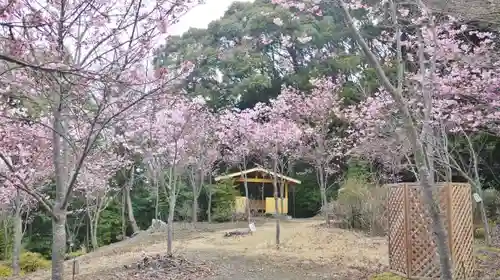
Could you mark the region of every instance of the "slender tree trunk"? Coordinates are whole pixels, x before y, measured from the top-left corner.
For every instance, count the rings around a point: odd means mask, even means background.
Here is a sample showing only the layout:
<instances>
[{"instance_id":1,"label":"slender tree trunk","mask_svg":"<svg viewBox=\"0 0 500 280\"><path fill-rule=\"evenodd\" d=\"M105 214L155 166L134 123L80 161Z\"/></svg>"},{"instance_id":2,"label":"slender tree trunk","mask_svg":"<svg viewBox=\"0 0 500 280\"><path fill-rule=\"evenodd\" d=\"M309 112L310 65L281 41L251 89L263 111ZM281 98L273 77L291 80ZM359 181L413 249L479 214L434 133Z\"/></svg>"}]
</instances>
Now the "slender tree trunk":
<instances>
[{"instance_id":1,"label":"slender tree trunk","mask_svg":"<svg viewBox=\"0 0 500 280\"><path fill-rule=\"evenodd\" d=\"M469 136L464 132L463 132L467 140L470 151L472 155L474 175L474 180L473 184L474 188L480 197L483 198L483 190L480 182L479 167L479 163L477 155L472 142ZM485 207L483 199L479 203L480 210L484 229L485 241L488 247L492 245L491 232Z\"/></svg>"},{"instance_id":2,"label":"slender tree trunk","mask_svg":"<svg viewBox=\"0 0 500 280\"><path fill-rule=\"evenodd\" d=\"M125 195L127 207L127 212L129 221L132 227L132 230L134 234L138 232L140 230L137 224L134 213L133 208L131 196L131 189L133 185L134 181L135 173L135 168L136 167L132 166L128 184L125 187ZM158 208L156 204L155 212L159 211L158 210ZM156 219L158 215L159 214L156 214ZM158 193L158 189L157 187L157 191Z\"/></svg>"},{"instance_id":3,"label":"slender tree trunk","mask_svg":"<svg viewBox=\"0 0 500 280\"><path fill-rule=\"evenodd\" d=\"M485 242L487 246L491 246L492 245L491 236L491 232L485 207L483 199L478 204L484 229L484 232ZM473 183L474 187L482 199L483 194L480 184L475 182Z\"/></svg>"},{"instance_id":4,"label":"slender tree trunk","mask_svg":"<svg viewBox=\"0 0 500 280\"><path fill-rule=\"evenodd\" d=\"M198 198L196 194L195 192L193 197L192 214L192 222L194 226L197 223L198 219L197 215L198 213Z\"/></svg>"},{"instance_id":5,"label":"slender tree trunk","mask_svg":"<svg viewBox=\"0 0 500 280\"><path fill-rule=\"evenodd\" d=\"M482 199L480 203L479 201L479 205L481 214L481 218L484 226L484 230L485 242L487 246L491 246L492 244L491 232L488 220L486 213L484 202Z\"/></svg>"},{"instance_id":6,"label":"slender tree trunk","mask_svg":"<svg viewBox=\"0 0 500 280\"><path fill-rule=\"evenodd\" d=\"M122 192L121 211L121 217L122 235L122 240L124 240L126 235L127 224L126 219L126 194L124 189Z\"/></svg>"},{"instance_id":7,"label":"slender tree trunk","mask_svg":"<svg viewBox=\"0 0 500 280\"><path fill-rule=\"evenodd\" d=\"M204 175L202 171L200 171L199 178L197 178L196 173L192 173L195 175L192 179L193 202L192 209L193 214L192 215L192 222L194 226L198 221L198 217L199 207L198 201L203 185L203 183L205 179ZM202 166L200 170L203 168Z\"/></svg>"},{"instance_id":8,"label":"slender tree trunk","mask_svg":"<svg viewBox=\"0 0 500 280\"><path fill-rule=\"evenodd\" d=\"M283 180L281 180L280 185L280 201L281 207L280 212L282 216L284 213L284 184Z\"/></svg>"},{"instance_id":9,"label":"slender tree trunk","mask_svg":"<svg viewBox=\"0 0 500 280\"><path fill-rule=\"evenodd\" d=\"M173 255L173 249L172 251L173 245L173 235L174 227L173 229L174 218L174 214L176 201L176 197L175 188L171 188L172 191L169 197L169 210L167 222L167 253L168 257Z\"/></svg>"},{"instance_id":10,"label":"slender tree trunk","mask_svg":"<svg viewBox=\"0 0 500 280\"><path fill-rule=\"evenodd\" d=\"M173 225L174 221L174 217L177 192L177 178L175 175L175 165L170 168L169 175L169 188L170 192L168 195L165 187L164 189L165 193L169 198L169 211L167 221L167 255L171 257L173 254L173 233L174 229Z\"/></svg>"},{"instance_id":11,"label":"slender tree trunk","mask_svg":"<svg viewBox=\"0 0 500 280\"><path fill-rule=\"evenodd\" d=\"M13 276L19 276L20 272L20 257L22 241L22 237L23 233L22 228L21 205L21 196L20 191L18 188L15 200L14 228L14 242L13 247L12 262Z\"/></svg>"},{"instance_id":12,"label":"slender tree trunk","mask_svg":"<svg viewBox=\"0 0 500 280\"><path fill-rule=\"evenodd\" d=\"M95 227L94 218L92 214L89 209L88 215L87 215L89 219L89 226L90 230L89 232L90 236L90 240L92 248L92 250L96 250L97 248L97 239L94 235L95 231Z\"/></svg>"},{"instance_id":13,"label":"slender tree trunk","mask_svg":"<svg viewBox=\"0 0 500 280\"><path fill-rule=\"evenodd\" d=\"M91 246L90 241L90 228L91 220L88 216L87 214L87 218L88 220L86 224L86 247L87 251L90 251Z\"/></svg>"},{"instance_id":14,"label":"slender tree trunk","mask_svg":"<svg viewBox=\"0 0 500 280\"><path fill-rule=\"evenodd\" d=\"M92 246L94 251L98 249L99 248L98 239L98 228L101 210L99 210L100 206L98 204L98 208L96 211L94 215L93 221L91 223L91 238Z\"/></svg>"},{"instance_id":15,"label":"slender tree trunk","mask_svg":"<svg viewBox=\"0 0 500 280\"><path fill-rule=\"evenodd\" d=\"M280 242L280 222L279 211L278 206L279 208L278 199L278 194L277 177L273 176L274 197L275 205L275 212L276 232L275 239L276 243L276 247L279 248ZM273 169L274 174L277 174L277 165L276 160L274 160Z\"/></svg>"},{"instance_id":16,"label":"slender tree trunk","mask_svg":"<svg viewBox=\"0 0 500 280\"><path fill-rule=\"evenodd\" d=\"M4 259L8 259L10 257L9 255L11 252L10 244L11 240L10 229L9 223L10 225L9 218L5 216L2 222L4 230L4 241L5 239L4 246Z\"/></svg>"},{"instance_id":17,"label":"slender tree trunk","mask_svg":"<svg viewBox=\"0 0 500 280\"><path fill-rule=\"evenodd\" d=\"M250 203L248 186L247 177L245 173L244 177L244 181L245 197L245 209L247 217L247 221L250 225L251 219L251 214Z\"/></svg>"},{"instance_id":18,"label":"slender tree trunk","mask_svg":"<svg viewBox=\"0 0 500 280\"><path fill-rule=\"evenodd\" d=\"M133 209L132 202L130 194L130 189L128 188L126 188L126 196L127 212L129 221L132 227L132 229L133 233L137 233L140 230L137 224L134 213Z\"/></svg>"},{"instance_id":19,"label":"slender tree trunk","mask_svg":"<svg viewBox=\"0 0 500 280\"><path fill-rule=\"evenodd\" d=\"M322 165L318 165L319 168L317 169L319 182L320 190L321 201L322 209L322 213L327 224L329 223L327 206L328 202L327 203L326 185L324 173L325 172L322 167Z\"/></svg>"},{"instance_id":20,"label":"slender tree trunk","mask_svg":"<svg viewBox=\"0 0 500 280\"><path fill-rule=\"evenodd\" d=\"M159 219L159 202L160 198L159 189L159 185L157 181L159 179L156 179L155 182L156 189L156 193L155 210L155 219Z\"/></svg>"},{"instance_id":21,"label":"slender tree trunk","mask_svg":"<svg viewBox=\"0 0 500 280\"><path fill-rule=\"evenodd\" d=\"M212 222L211 217L212 202L212 198L213 194L212 195L212 190L210 190L208 196L208 204L207 215L208 223L211 223Z\"/></svg>"},{"instance_id":22,"label":"slender tree trunk","mask_svg":"<svg viewBox=\"0 0 500 280\"><path fill-rule=\"evenodd\" d=\"M96 229L95 222L94 224L93 220L90 226L90 230L91 242L92 250L94 251L98 249L98 245Z\"/></svg>"},{"instance_id":23,"label":"slender tree trunk","mask_svg":"<svg viewBox=\"0 0 500 280\"><path fill-rule=\"evenodd\" d=\"M249 225L251 222L251 212L250 205L249 194L247 178L247 174L246 173L242 176L244 176L244 180L245 198L245 209L247 217L247 221ZM240 171L246 171L244 170L248 167L247 166L246 158L243 158L243 164L244 165L240 166Z\"/></svg>"}]
</instances>

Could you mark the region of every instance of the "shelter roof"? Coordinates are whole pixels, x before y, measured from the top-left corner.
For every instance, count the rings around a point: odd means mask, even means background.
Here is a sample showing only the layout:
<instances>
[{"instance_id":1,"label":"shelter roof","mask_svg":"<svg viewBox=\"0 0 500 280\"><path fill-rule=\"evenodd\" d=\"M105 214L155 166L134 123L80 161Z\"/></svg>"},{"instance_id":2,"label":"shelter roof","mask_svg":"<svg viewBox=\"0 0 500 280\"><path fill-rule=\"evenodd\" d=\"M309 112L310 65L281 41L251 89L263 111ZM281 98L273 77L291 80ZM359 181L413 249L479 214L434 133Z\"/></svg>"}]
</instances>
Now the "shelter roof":
<instances>
[{"instance_id":1,"label":"shelter roof","mask_svg":"<svg viewBox=\"0 0 500 280\"><path fill-rule=\"evenodd\" d=\"M243 171L232 173L225 175L216 177L214 181L218 181L230 179L236 177L243 177L244 175L256 172L260 172L268 174L273 177L277 177L292 183L301 184L301 181L284 175L282 174L276 173L261 167L257 167L249 169Z\"/></svg>"}]
</instances>

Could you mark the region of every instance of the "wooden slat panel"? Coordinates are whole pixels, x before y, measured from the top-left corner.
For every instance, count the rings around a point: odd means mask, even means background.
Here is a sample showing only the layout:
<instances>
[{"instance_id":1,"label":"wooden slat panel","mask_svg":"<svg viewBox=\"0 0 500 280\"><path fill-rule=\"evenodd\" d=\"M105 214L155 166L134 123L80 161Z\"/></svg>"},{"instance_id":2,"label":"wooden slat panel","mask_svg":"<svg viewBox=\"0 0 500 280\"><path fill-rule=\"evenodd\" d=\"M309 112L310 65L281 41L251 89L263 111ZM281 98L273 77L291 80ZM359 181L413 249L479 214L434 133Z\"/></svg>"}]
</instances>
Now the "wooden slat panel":
<instances>
[{"instance_id":1,"label":"wooden slat panel","mask_svg":"<svg viewBox=\"0 0 500 280\"><path fill-rule=\"evenodd\" d=\"M390 269L400 275L404 275L412 279L439 279L440 271L436 245L432 234L431 219L424 201L422 191L418 184L413 183L407 184L391 185L388 192L388 225L389 251ZM473 228L472 213L471 190L468 184L443 183L435 185L434 198L438 203L450 250L452 254L452 263L454 279L468 279L473 276L475 267L473 253Z\"/></svg>"}]
</instances>

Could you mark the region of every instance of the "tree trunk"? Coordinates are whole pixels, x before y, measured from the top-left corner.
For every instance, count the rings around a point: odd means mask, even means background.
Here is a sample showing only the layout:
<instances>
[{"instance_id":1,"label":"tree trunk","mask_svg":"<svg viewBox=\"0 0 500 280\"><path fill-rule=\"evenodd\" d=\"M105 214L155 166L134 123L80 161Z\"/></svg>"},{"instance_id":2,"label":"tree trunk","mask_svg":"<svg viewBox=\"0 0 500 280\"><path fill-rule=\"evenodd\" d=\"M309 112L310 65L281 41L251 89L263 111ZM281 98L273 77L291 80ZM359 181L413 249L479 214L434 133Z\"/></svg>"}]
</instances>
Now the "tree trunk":
<instances>
[{"instance_id":1,"label":"tree trunk","mask_svg":"<svg viewBox=\"0 0 500 280\"><path fill-rule=\"evenodd\" d=\"M160 199L159 190L160 192L159 188L159 184L156 182L155 182L156 188L156 194L155 211L155 219L159 219L159 201ZM154 180L156 181L158 179Z\"/></svg>"},{"instance_id":2,"label":"tree trunk","mask_svg":"<svg viewBox=\"0 0 500 280\"><path fill-rule=\"evenodd\" d=\"M132 227L132 229L133 233L137 233L140 230L137 224L134 214L131 197L130 193L130 189L131 185L129 184L128 184L125 189L126 202L127 206L127 212L129 221Z\"/></svg>"},{"instance_id":3,"label":"tree trunk","mask_svg":"<svg viewBox=\"0 0 500 280\"><path fill-rule=\"evenodd\" d=\"M192 214L192 223L195 224L197 223L198 219L197 220L198 208L198 198L195 192L193 197Z\"/></svg>"},{"instance_id":4,"label":"tree trunk","mask_svg":"<svg viewBox=\"0 0 500 280\"><path fill-rule=\"evenodd\" d=\"M472 142L469 136L464 132L464 134L467 140L470 151L472 155L474 169L474 175L475 181L474 179L473 185L476 191L481 198L483 198L483 189L480 182L479 165L479 161L475 150ZM484 230L485 241L488 247L492 245L492 241L491 232L485 207L483 199L479 204L482 219Z\"/></svg>"},{"instance_id":5,"label":"tree trunk","mask_svg":"<svg viewBox=\"0 0 500 280\"><path fill-rule=\"evenodd\" d=\"M208 196L208 204L207 215L208 223L211 223L212 222L211 217L212 199L212 195L213 196L212 192L210 189Z\"/></svg>"},{"instance_id":6,"label":"tree trunk","mask_svg":"<svg viewBox=\"0 0 500 280\"><path fill-rule=\"evenodd\" d=\"M64 280L64 264L66 249L66 245L67 239L65 227L66 221L66 215L63 211L58 209L54 213L55 219L52 220L52 234L53 238L52 251L52 280Z\"/></svg>"},{"instance_id":7,"label":"tree trunk","mask_svg":"<svg viewBox=\"0 0 500 280\"><path fill-rule=\"evenodd\" d=\"M99 248L97 235L98 229L99 219L100 213L98 209L95 214L93 219L91 219L91 233L90 231L91 237L91 243L93 250L94 251L95 251Z\"/></svg>"},{"instance_id":8,"label":"tree trunk","mask_svg":"<svg viewBox=\"0 0 500 280\"><path fill-rule=\"evenodd\" d=\"M20 272L20 257L22 241L22 237L23 233L22 228L21 205L20 190L17 190L17 194L15 200L14 228L14 240L12 258L12 262L13 276L19 276Z\"/></svg>"},{"instance_id":9,"label":"tree trunk","mask_svg":"<svg viewBox=\"0 0 500 280\"><path fill-rule=\"evenodd\" d=\"M198 201L203 185L204 179L205 181L204 175L202 171L200 171L200 174L192 173L191 180L193 195L192 216L192 222L194 226L198 221L198 214L199 208ZM195 175L199 175L199 177L197 176Z\"/></svg>"},{"instance_id":10,"label":"tree trunk","mask_svg":"<svg viewBox=\"0 0 500 280\"><path fill-rule=\"evenodd\" d=\"M122 192L121 211L121 217L122 235L122 240L124 240L125 239L127 226L125 214L126 210L126 194L124 190Z\"/></svg>"},{"instance_id":11,"label":"tree trunk","mask_svg":"<svg viewBox=\"0 0 500 280\"><path fill-rule=\"evenodd\" d=\"M11 240L10 229L10 225L9 218L7 217L5 217L2 222L4 231L4 241L5 239L4 246L4 259L8 259L10 257L11 249L9 245L10 245Z\"/></svg>"},{"instance_id":12,"label":"tree trunk","mask_svg":"<svg viewBox=\"0 0 500 280\"><path fill-rule=\"evenodd\" d=\"M247 216L247 221L250 225L251 221L251 216L249 194L247 178L246 174L244 174L244 180L245 198L245 209Z\"/></svg>"},{"instance_id":13,"label":"tree trunk","mask_svg":"<svg viewBox=\"0 0 500 280\"><path fill-rule=\"evenodd\" d=\"M172 256L173 240L173 233L174 227L173 229L174 215L176 201L176 197L175 188L170 188L173 189L169 197L169 210L167 222L167 254L168 256Z\"/></svg>"},{"instance_id":14,"label":"tree trunk","mask_svg":"<svg viewBox=\"0 0 500 280\"><path fill-rule=\"evenodd\" d=\"M441 268L441 279L452 280L451 268L450 259L449 248L447 242L446 235L442 219L441 218L440 211L439 207L436 202L433 195L433 187L429 179L430 176L423 160L419 160L420 167L418 167L421 180L420 184L423 190L424 200L429 211L432 221L432 228L435 238L436 243L438 248L439 257Z\"/></svg>"},{"instance_id":15,"label":"tree trunk","mask_svg":"<svg viewBox=\"0 0 500 280\"><path fill-rule=\"evenodd\" d=\"M324 171L321 165L320 164L318 170L317 168L319 182L320 190L321 201L322 209L322 213L324 217L326 224L328 224L329 223L327 206L328 202L327 203L326 185L324 173Z\"/></svg>"},{"instance_id":16,"label":"tree trunk","mask_svg":"<svg viewBox=\"0 0 500 280\"><path fill-rule=\"evenodd\" d=\"M281 208L280 210L282 216L284 213L284 185L283 180L280 185L280 199Z\"/></svg>"},{"instance_id":17,"label":"tree trunk","mask_svg":"<svg viewBox=\"0 0 500 280\"><path fill-rule=\"evenodd\" d=\"M276 247L279 248L280 242L280 223L278 198L278 191L277 180L276 176L273 176L274 197L275 205L275 212L276 230L276 234L275 239L276 243ZM275 160L273 170L274 174L277 174L277 164Z\"/></svg>"},{"instance_id":18,"label":"tree trunk","mask_svg":"<svg viewBox=\"0 0 500 280\"><path fill-rule=\"evenodd\" d=\"M486 213L485 205L483 200L482 200L478 203L480 208L481 218L483 223L484 231L485 242L487 246L492 246L491 233L491 232L488 220Z\"/></svg>"}]
</instances>

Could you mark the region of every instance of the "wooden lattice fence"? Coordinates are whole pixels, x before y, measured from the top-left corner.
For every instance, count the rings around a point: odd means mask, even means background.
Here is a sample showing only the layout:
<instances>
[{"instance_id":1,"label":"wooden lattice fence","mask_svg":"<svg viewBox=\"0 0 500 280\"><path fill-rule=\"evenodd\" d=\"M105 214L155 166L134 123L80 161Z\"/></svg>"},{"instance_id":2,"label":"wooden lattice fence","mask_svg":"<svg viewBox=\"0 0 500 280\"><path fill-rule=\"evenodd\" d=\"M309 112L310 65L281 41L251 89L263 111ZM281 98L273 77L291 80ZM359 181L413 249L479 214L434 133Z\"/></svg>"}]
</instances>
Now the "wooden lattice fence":
<instances>
[{"instance_id":1,"label":"wooden lattice fence","mask_svg":"<svg viewBox=\"0 0 500 280\"><path fill-rule=\"evenodd\" d=\"M423 195L421 187L415 183L389 185L388 206L389 228L388 232L390 267L391 271L409 279L439 279L440 269L437 251L432 232L430 216L423 200ZM447 236L447 242L450 249L454 279L470 279L474 274L473 237L473 217L470 185L461 183L444 183L436 185L434 192L435 200L439 205Z\"/></svg>"}]
</instances>

